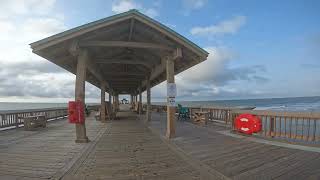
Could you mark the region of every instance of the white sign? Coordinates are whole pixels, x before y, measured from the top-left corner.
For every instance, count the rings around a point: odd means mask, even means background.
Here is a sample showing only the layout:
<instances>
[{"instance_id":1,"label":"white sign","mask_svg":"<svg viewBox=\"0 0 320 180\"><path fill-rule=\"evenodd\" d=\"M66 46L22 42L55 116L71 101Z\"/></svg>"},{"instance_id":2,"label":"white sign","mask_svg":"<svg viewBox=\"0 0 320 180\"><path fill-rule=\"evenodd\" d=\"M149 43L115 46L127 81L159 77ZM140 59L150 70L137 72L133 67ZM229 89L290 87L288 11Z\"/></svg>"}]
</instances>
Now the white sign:
<instances>
[{"instance_id":1,"label":"white sign","mask_svg":"<svg viewBox=\"0 0 320 180\"><path fill-rule=\"evenodd\" d=\"M168 103L167 101L168 106L172 106L170 107L174 106L175 107L176 106L175 97L168 97L168 101L167 99Z\"/></svg>"},{"instance_id":2,"label":"white sign","mask_svg":"<svg viewBox=\"0 0 320 180\"><path fill-rule=\"evenodd\" d=\"M176 85L175 83L167 83L167 97L176 97L177 94Z\"/></svg>"}]
</instances>

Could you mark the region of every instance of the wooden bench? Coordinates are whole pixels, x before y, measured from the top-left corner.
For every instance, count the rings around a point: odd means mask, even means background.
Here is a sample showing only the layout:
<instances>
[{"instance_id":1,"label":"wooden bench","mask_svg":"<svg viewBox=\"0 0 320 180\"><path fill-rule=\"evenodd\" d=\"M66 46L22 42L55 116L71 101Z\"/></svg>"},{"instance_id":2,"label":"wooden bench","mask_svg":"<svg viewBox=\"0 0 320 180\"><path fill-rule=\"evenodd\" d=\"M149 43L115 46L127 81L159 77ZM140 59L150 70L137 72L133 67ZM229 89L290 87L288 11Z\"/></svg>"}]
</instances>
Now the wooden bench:
<instances>
[{"instance_id":1,"label":"wooden bench","mask_svg":"<svg viewBox=\"0 0 320 180\"><path fill-rule=\"evenodd\" d=\"M194 115L193 121L194 123L198 123L206 125L209 119L209 112L205 111L196 111L194 112L193 113L193 117Z\"/></svg>"},{"instance_id":2,"label":"wooden bench","mask_svg":"<svg viewBox=\"0 0 320 180\"><path fill-rule=\"evenodd\" d=\"M27 130L34 130L38 127L42 127L45 128L46 126L46 117L43 115L40 115L36 116L32 116L24 117L24 129Z\"/></svg>"}]
</instances>

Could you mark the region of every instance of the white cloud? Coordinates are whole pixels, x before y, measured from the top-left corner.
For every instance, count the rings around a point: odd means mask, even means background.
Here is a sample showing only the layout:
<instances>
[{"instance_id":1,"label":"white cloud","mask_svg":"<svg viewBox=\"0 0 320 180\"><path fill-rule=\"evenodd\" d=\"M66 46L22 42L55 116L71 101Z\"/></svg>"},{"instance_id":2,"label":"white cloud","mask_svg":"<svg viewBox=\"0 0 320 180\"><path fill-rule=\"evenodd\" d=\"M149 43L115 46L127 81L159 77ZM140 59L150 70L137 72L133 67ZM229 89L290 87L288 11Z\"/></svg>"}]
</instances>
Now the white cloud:
<instances>
[{"instance_id":1,"label":"white cloud","mask_svg":"<svg viewBox=\"0 0 320 180\"><path fill-rule=\"evenodd\" d=\"M159 14L158 11L152 8L148 8L150 9L146 9L145 12L148 16L152 17L156 17L160 15Z\"/></svg>"},{"instance_id":2,"label":"white cloud","mask_svg":"<svg viewBox=\"0 0 320 180\"><path fill-rule=\"evenodd\" d=\"M230 62L236 59L237 55L232 51L225 47L207 47L206 50L210 53L208 59L205 61L181 73L174 78L176 78L177 90L178 98L182 98L185 100L193 100L196 96L197 100L202 100L198 98L208 98L213 97L217 98L226 97L233 97L240 94L254 94L251 88L245 87L240 88L237 86L232 86L236 84L233 82L242 82L247 83L248 81L257 82L266 82L269 80L257 74L265 71L264 66L260 66L234 67L230 67ZM153 97L160 100L164 99L166 91L166 83L163 83L158 86L153 88L152 91Z\"/></svg>"},{"instance_id":3,"label":"white cloud","mask_svg":"<svg viewBox=\"0 0 320 180\"><path fill-rule=\"evenodd\" d=\"M9 18L13 15L25 15L25 14L29 15L36 14L38 15L47 14L53 9L55 2L55 0L1 0L0 3L1 10L0 13L0 18Z\"/></svg>"},{"instance_id":4,"label":"white cloud","mask_svg":"<svg viewBox=\"0 0 320 180\"><path fill-rule=\"evenodd\" d=\"M64 16L53 11L55 0L2 0L0 3L1 10L0 15L0 38L1 42L0 47L0 76L0 99L3 100L22 100L29 97L31 99L35 97L48 98L53 100L59 97L63 98L72 97L74 94L74 78L72 74L62 70L55 65L44 60L38 56L32 53L29 44L33 42L65 30Z\"/></svg>"},{"instance_id":5,"label":"white cloud","mask_svg":"<svg viewBox=\"0 0 320 180\"><path fill-rule=\"evenodd\" d=\"M112 5L112 11L116 13L121 13L127 11L131 9L141 9L141 5L136 3L132 0L118 0L120 1L115 1Z\"/></svg>"},{"instance_id":6,"label":"white cloud","mask_svg":"<svg viewBox=\"0 0 320 180\"><path fill-rule=\"evenodd\" d=\"M54 18L30 18L25 21L22 26L22 30L27 34L31 35L33 36L28 38L32 41L35 41L49 36L55 34L59 32L61 32L66 29L66 27L62 20Z\"/></svg>"},{"instance_id":7,"label":"white cloud","mask_svg":"<svg viewBox=\"0 0 320 180\"><path fill-rule=\"evenodd\" d=\"M226 20L219 23L215 25L211 25L206 27L196 27L192 28L190 32L191 32L192 35L206 35L204 36L211 35L216 35L233 34L237 33L240 28L245 25L246 21L246 17L244 16L236 16L231 19Z\"/></svg>"},{"instance_id":8,"label":"white cloud","mask_svg":"<svg viewBox=\"0 0 320 180\"><path fill-rule=\"evenodd\" d=\"M236 55L229 49L225 47L207 47L206 50L210 53L208 58L206 61L199 64L182 73L177 76L183 79L181 80L193 82L192 81L196 82L200 82L214 80L217 82L215 83L220 83L220 81L224 81L225 80L218 76L220 76L224 73L227 67L229 61L233 59ZM194 74L198 74L195 77Z\"/></svg>"},{"instance_id":9,"label":"white cloud","mask_svg":"<svg viewBox=\"0 0 320 180\"><path fill-rule=\"evenodd\" d=\"M26 1L16 0L9 1L5 0L0 2L0 6L6 7L0 12L0 38L1 42L0 47L1 52L7 52L0 54L0 61L6 64L14 63L19 62L32 62L41 60L40 57L32 53L29 44L33 42L65 30L66 28L64 21L63 15L53 12L55 0L30 0ZM4 13L6 16L5 18Z\"/></svg>"},{"instance_id":10,"label":"white cloud","mask_svg":"<svg viewBox=\"0 0 320 180\"><path fill-rule=\"evenodd\" d=\"M156 17L159 15L158 11L154 8L147 8L142 6L142 4L138 3L133 0L117 0L112 3L112 11L115 13L120 13L128 11L132 9L136 9L141 11L151 17ZM159 3L155 3L154 5L158 7L159 5Z\"/></svg>"},{"instance_id":11,"label":"white cloud","mask_svg":"<svg viewBox=\"0 0 320 180\"><path fill-rule=\"evenodd\" d=\"M2 40L7 39L10 33L11 32L15 29L14 24L9 21L4 21L6 20L1 21L0 19L0 35L1 33L0 40Z\"/></svg>"},{"instance_id":12,"label":"white cloud","mask_svg":"<svg viewBox=\"0 0 320 180\"><path fill-rule=\"evenodd\" d=\"M208 0L182 0L182 7L183 5L182 14L186 16L187 16L193 11L198 10L202 8L207 4Z\"/></svg>"},{"instance_id":13,"label":"white cloud","mask_svg":"<svg viewBox=\"0 0 320 180\"><path fill-rule=\"evenodd\" d=\"M207 0L182 0L184 6L189 9L194 10L202 8L207 2Z\"/></svg>"}]
</instances>

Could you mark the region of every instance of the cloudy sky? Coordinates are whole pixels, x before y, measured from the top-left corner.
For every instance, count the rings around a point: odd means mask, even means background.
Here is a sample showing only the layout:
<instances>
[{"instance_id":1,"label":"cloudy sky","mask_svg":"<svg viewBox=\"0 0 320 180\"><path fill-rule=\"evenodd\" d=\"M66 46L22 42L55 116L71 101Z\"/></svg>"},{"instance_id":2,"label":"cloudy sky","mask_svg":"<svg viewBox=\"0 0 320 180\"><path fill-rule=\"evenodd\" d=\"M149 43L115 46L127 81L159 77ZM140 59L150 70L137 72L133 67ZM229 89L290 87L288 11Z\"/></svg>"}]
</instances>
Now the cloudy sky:
<instances>
[{"instance_id":1,"label":"cloudy sky","mask_svg":"<svg viewBox=\"0 0 320 180\"><path fill-rule=\"evenodd\" d=\"M37 56L32 54L28 44L46 37L83 24L134 8L163 23L207 50L210 54L207 61L196 66L180 74L176 78L178 90L178 100L208 100L306 96L315 96L320 94L320 1L314 0L305 1L301 0L264 1L248 0L237 1L225 0L156 0L152 1L142 0L67 0L0 0L0 101L66 102L74 97L74 86L75 76ZM165 96L165 82L156 87L152 88L152 96L154 101L163 101ZM86 90L88 101L97 102L100 94L99 89L87 83Z\"/></svg>"}]
</instances>

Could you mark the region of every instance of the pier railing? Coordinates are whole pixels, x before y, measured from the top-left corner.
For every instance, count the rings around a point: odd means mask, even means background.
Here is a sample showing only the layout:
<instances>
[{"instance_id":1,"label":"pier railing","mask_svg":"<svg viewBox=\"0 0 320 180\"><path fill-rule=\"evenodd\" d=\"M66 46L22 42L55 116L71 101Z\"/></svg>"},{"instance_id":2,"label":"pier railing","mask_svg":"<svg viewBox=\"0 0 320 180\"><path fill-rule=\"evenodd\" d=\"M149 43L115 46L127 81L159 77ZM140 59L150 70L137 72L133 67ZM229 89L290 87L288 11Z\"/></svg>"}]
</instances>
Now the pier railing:
<instances>
[{"instance_id":1,"label":"pier railing","mask_svg":"<svg viewBox=\"0 0 320 180\"><path fill-rule=\"evenodd\" d=\"M189 109L189 117L192 117L194 111L204 111L209 113L209 121L215 121L231 125L232 123L232 119L230 118L232 110L249 109L253 109L254 107L235 108L227 107L185 107ZM152 110L154 111L161 112L166 111L167 106L163 105L152 105ZM177 107L177 111L178 113L178 109Z\"/></svg>"},{"instance_id":2,"label":"pier railing","mask_svg":"<svg viewBox=\"0 0 320 180\"><path fill-rule=\"evenodd\" d=\"M312 112L285 112L277 111L255 110L249 110L245 108L223 107L188 107L190 114L191 118L194 111L205 111L209 113L209 121L224 123L227 127L229 126L231 130L235 130L234 121L235 117L241 114L246 113L253 114L261 118L262 123L262 131L255 135L265 137L271 138L275 138L292 141L315 142L320 142L320 113ZM166 111L166 106L162 105L152 105L152 109L159 112Z\"/></svg>"},{"instance_id":3,"label":"pier railing","mask_svg":"<svg viewBox=\"0 0 320 180\"><path fill-rule=\"evenodd\" d=\"M256 110L247 111L241 110L232 111L231 119L233 119L240 114L244 113L248 113L253 114L259 117L262 121L262 131L256 135L267 137L285 139L289 139L297 141L320 141L320 113L310 112L280 112L276 111ZM234 130L234 126L232 125L232 126Z\"/></svg>"},{"instance_id":4,"label":"pier railing","mask_svg":"<svg viewBox=\"0 0 320 180\"><path fill-rule=\"evenodd\" d=\"M46 117L47 121L50 121L60 119L67 117L68 113L67 108L45 108L41 109L36 109L16 110L0 111L0 128L7 128L12 127L10 128L19 127L22 123L23 125L23 120L25 117L32 116L44 115ZM96 110L101 106L88 106L89 111L90 110Z\"/></svg>"}]
</instances>

